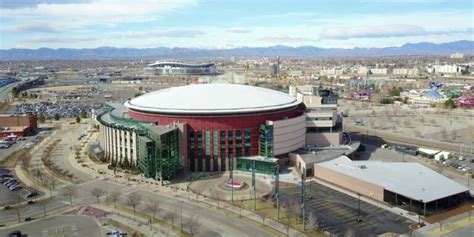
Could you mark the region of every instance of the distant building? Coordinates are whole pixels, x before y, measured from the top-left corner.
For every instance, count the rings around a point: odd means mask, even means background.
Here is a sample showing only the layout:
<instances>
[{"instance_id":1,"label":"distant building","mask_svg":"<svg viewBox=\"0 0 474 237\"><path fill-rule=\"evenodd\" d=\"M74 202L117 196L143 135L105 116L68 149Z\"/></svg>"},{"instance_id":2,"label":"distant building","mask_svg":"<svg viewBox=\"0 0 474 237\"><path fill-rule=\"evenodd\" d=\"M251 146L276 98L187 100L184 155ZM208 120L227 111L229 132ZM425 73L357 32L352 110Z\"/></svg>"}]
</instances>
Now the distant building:
<instances>
[{"instance_id":1,"label":"distant building","mask_svg":"<svg viewBox=\"0 0 474 237\"><path fill-rule=\"evenodd\" d=\"M15 78L0 78L0 87L2 87L15 82L18 80Z\"/></svg>"},{"instance_id":2,"label":"distant building","mask_svg":"<svg viewBox=\"0 0 474 237\"><path fill-rule=\"evenodd\" d=\"M464 58L464 54L462 53L457 52L450 55L451 60L452 59L462 59Z\"/></svg>"},{"instance_id":3,"label":"distant building","mask_svg":"<svg viewBox=\"0 0 474 237\"><path fill-rule=\"evenodd\" d=\"M393 74L396 75L418 75L419 73L419 69L415 68L409 69L411 68L394 68L393 70Z\"/></svg>"},{"instance_id":4,"label":"distant building","mask_svg":"<svg viewBox=\"0 0 474 237\"><path fill-rule=\"evenodd\" d=\"M152 69L156 74L163 75L213 75L217 73L216 67L214 63L196 64L184 63L178 62L174 62L158 61L147 66Z\"/></svg>"},{"instance_id":5,"label":"distant building","mask_svg":"<svg viewBox=\"0 0 474 237\"><path fill-rule=\"evenodd\" d=\"M427 68L428 72L432 73L441 74L456 74L461 73L462 67L461 67L457 65L438 65L438 64Z\"/></svg>"},{"instance_id":6,"label":"distant building","mask_svg":"<svg viewBox=\"0 0 474 237\"><path fill-rule=\"evenodd\" d=\"M388 73L388 69L386 68L373 68L371 70L370 68L370 72L373 74L380 75L386 75Z\"/></svg>"},{"instance_id":7,"label":"distant building","mask_svg":"<svg viewBox=\"0 0 474 237\"><path fill-rule=\"evenodd\" d=\"M2 114L0 117L0 137L15 136L19 137L28 135L34 131L37 127L37 117L32 115L22 115Z\"/></svg>"},{"instance_id":8,"label":"distant building","mask_svg":"<svg viewBox=\"0 0 474 237\"><path fill-rule=\"evenodd\" d=\"M459 98L457 101L457 103L461 106L474 107L474 97L462 97L464 98Z\"/></svg>"}]
</instances>

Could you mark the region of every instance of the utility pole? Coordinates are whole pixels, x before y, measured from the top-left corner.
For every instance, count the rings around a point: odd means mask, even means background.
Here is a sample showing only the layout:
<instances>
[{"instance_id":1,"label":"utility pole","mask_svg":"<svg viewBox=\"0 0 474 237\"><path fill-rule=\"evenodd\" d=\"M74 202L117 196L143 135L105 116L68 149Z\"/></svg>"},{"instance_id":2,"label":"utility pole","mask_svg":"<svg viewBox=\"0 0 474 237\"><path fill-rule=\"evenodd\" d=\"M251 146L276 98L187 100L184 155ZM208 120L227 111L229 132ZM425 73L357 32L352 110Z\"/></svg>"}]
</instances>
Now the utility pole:
<instances>
[{"instance_id":1,"label":"utility pole","mask_svg":"<svg viewBox=\"0 0 474 237\"><path fill-rule=\"evenodd\" d=\"M256 168L255 160L252 160L252 180L253 196L253 210L256 211L256 182L255 178Z\"/></svg>"}]
</instances>

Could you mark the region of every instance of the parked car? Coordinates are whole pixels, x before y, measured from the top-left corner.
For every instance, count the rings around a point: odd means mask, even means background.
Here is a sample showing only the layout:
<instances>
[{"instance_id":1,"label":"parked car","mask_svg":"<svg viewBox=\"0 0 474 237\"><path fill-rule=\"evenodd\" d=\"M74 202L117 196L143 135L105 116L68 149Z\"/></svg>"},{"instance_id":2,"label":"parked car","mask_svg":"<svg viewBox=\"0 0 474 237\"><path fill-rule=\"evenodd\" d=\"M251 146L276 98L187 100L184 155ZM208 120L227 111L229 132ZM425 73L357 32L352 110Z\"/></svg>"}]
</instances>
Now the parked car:
<instances>
[{"instance_id":1,"label":"parked car","mask_svg":"<svg viewBox=\"0 0 474 237\"><path fill-rule=\"evenodd\" d=\"M463 161L465 160L464 156L460 156L459 155L458 160Z\"/></svg>"},{"instance_id":2,"label":"parked car","mask_svg":"<svg viewBox=\"0 0 474 237\"><path fill-rule=\"evenodd\" d=\"M16 180L10 180L4 183L4 185L6 185L8 187L13 184L17 182Z\"/></svg>"},{"instance_id":3,"label":"parked car","mask_svg":"<svg viewBox=\"0 0 474 237\"><path fill-rule=\"evenodd\" d=\"M34 219L31 217L27 217L23 220L26 221L30 221Z\"/></svg>"},{"instance_id":4,"label":"parked car","mask_svg":"<svg viewBox=\"0 0 474 237\"><path fill-rule=\"evenodd\" d=\"M9 237L21 237L23 236L21 231L17 230L16 230L14 231L13 231L7 234L6 236Z\"/></svg>"},{"instance_id":5,"label":"parked car","mask_svg":"<svg viewBox=\"0 0 474 237\"><path fill-rule=\"evenodd\" d=\"M22 189L22 187L18 185L12 187L10 187L10 191L16 191L20 189Z\"/></svg>"},{"instance_id":6,"label":"parked car","mask_svg":"<svg viewBox=\"0 0 474 237\"><path fill-rule=\"evenodd\" d=\"M6 185L9 189L11 187L18 184L17 181L13 181L15 182L12 182Z\"/></svg>"},{"instance_id":7,"label":"parked car","mask_svg":"<svg viewBox=\"0 0 474 237\"><path fill-rule=\"evenodd\" d=\"M0 168L0 173L10 173L10 170L2 168Z\"/></svg>"},{"instance_id":8,"label":"parked car","mask_svg":"<svg viewBox=\"0 0 474 237\"><path fill-rule=\"evenodd\" d=\"M34 197L38 195L39 194L35 191L28 193L25 197L26 199Z\"/></svg>"}]
</instances>

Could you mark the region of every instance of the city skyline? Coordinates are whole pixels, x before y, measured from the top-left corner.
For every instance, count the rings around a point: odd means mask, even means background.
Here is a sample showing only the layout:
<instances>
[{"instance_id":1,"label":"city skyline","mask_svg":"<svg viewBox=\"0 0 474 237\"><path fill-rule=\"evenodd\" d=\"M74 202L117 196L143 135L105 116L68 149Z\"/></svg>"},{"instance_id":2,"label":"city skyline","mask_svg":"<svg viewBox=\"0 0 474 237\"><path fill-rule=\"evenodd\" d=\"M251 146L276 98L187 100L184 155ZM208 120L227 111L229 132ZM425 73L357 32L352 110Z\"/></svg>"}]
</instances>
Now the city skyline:
<instances>
[{"instance_id":1,"label":"city skyline","mask_svg":"<svg viewBox=\"0 0 474 237\"><path fill-rule=\"evenodd\" d=\"M342 1L335 3L328 1L301 1L295 4L291 1L224 1L164 0L153 1L147 0L134 1L88 0L70 0L10 1L1 2L0 48L94 48L103 46L143 48L152 47L182 47L214 49L244 47L266 47L274 45L301 46L307 45L330 48L379 47L398 46L408 43L427 42L440 43L461 40L474 40L472 2L460 0L453 1L399 0L382 1L378 0Z\"/></svg>"}]
</instances>

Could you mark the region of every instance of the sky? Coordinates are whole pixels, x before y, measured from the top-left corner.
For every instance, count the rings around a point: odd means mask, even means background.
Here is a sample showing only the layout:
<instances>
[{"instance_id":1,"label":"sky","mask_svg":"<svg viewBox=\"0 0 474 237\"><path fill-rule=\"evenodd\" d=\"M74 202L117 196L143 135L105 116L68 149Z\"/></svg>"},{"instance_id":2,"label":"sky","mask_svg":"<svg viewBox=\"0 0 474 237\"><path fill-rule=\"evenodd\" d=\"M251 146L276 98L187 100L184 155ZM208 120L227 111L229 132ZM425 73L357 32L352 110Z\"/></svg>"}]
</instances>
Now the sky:
<instances>
[{"instance_id":1,"label":"sky","mask_svg":"<svg viewBox=\"0 0 474 237\"><path fill-rule=\"evenodd\" d=\"M244 47L264 47L276 45L296 46L312 46L330 48L379 47L400 46L406 43L429 42L438 43L462 40L474 40L474 1L470 0L0 0L0 48L94 48L102 46L144 48L167 47L204 48L214 49Z\"/></svg>"}]
</instances>

